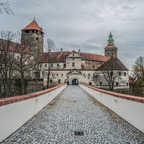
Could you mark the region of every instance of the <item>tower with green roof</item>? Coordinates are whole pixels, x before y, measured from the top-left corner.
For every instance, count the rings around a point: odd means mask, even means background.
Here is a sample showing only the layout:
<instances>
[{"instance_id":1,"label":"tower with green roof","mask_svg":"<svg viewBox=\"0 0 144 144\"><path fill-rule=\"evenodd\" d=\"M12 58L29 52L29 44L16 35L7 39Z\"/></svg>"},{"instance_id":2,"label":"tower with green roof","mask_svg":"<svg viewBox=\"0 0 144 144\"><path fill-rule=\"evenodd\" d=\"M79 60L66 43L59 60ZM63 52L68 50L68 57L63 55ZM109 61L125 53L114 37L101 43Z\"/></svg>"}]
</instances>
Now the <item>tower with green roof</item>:
<instances>
[{"instance_id":1,"label":"tower with green roof","mask_svg":"<svg viewBox=\"0 0 144 144\"><path fill-rule=\"evenodd\" d=\"M108 40L108 44L105 48L105 56L110 56L108 57L115 56L117 57L117 48L114 44L114 41L112 33L110 32Z\"/></svg>"}]
</instances>

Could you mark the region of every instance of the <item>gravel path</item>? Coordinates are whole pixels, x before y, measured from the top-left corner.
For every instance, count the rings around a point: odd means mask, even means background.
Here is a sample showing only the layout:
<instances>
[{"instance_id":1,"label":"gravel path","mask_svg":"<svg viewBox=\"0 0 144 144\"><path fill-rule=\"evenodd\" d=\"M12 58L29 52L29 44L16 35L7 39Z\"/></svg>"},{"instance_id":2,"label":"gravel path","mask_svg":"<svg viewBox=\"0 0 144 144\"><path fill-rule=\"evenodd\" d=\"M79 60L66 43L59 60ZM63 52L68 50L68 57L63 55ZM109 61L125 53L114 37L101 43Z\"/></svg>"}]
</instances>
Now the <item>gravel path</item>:
<instances>
[{"instance_id":1,"label":"gravel path","mask_svg":"<svg viewBox=\"0 0 144 144\"><path fill-rule=\"evenodd\" d=\"M35 116L16 132L11 136L2 143L4 144L144 144L144 134L140 132L125 121L100 104L78 86L68 86L65 90L58 95L56 99L49 104ZM75 131L82 131L84 135L80 136L75 136Z\"/></svg>"}]
</instances>

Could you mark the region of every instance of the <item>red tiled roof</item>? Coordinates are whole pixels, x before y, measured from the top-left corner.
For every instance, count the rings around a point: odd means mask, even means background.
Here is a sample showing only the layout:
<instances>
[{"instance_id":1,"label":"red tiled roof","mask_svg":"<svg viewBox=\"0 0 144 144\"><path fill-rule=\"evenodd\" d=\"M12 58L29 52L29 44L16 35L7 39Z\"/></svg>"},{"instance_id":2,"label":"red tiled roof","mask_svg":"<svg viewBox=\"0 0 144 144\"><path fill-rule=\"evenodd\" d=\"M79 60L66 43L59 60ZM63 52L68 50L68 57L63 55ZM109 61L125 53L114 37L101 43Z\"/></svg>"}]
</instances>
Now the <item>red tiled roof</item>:
<instances>
[{"instance_id":1,"label":"red tiled roof","mask_svg":"<svg viewBox=\"0 0 144 144\"><path fill-rule=\"evenodd\" d=\"M34 19L30 24L23 29L24 30L37 30L42 31L42 29Z\"/></svg>"},{"instance_id":2,"label":"red tiled roof","mask_svg":"<svg viewBox=\"0 0 144 144\"><path fill-rule=\"evenodd\" d=\"M31 53L28 48L23 45L22 45L19 43L14 42L6 40L4 40L0 39L0 51L7 50L10 52L20 53L22 49L23 51L23 53L28 54L32 55L31 54Z\"/></svg>"},{"instance_id":3,"label":"red tiled roof","mask_svg":"<svg viewBox=\"0 0 144 144\"><path fill-rule=\"evenodd\" d=\"M73 49L72 53L76 53L75 49L74 51Z\"/></svg>"},{"instance_id":4,"label":"red tiled roof","mask_svg":"<svg viewBox=\"0 0 144 144\"><path fill-rule=\"evenodd\" d=\"M97 71L110 70L121 70L128 71L128 70L120 60L116 57L111 57L111 58L99 67L98 67Z\"/></svg>"},{"instance_id":5,"label":"red tiled roof","mask_svg":"<svg viewBox=\"0 0 144 144\"><path fill-rule=\"evenodd\" d=\"M109 58L109 57L95 54L85 53L81 53L82 59L85 60L99 61L104 61L104 62L108 60Z\"/></svg>"},{"instance_id":6,"label":"red tiled roof","mask_svg":"<svg viewBox=\"0 0 144 144\"><path fill-rule=\"evenodd\" d=\"M73 50L72 52L66 51L61 52L63 53L59 52L51 52L50 60L51 58L53 62L65 62L66 61L66 57L69 56L70 53L73 53ZM99 61L105 62L106 61L110 58L109 57L100 55L93 54L87 53L81 53L81 56L83 60ZM41 58L40 62L44 63L48 62L48 56L47 58L48 53L44 53L42 59Z\"/></svg>"},{"instance_id":7,"label":"red tiled roof","mask_svg":"<svg viewBox=\"0 0 144 144\"><path fill-rule=\"evenodd\" d=\"M62 52L51 52L50 57L51 61L54 62L65 62L66 61L66 57L71 53L69 51L65 51L65 52L60 53ZM47 63L49 60L47 51L46 53L43 53L43 56L41 60L40 61L40 62Z\"/></svg>"},{"instance_id":8,"label":"red tiled roof","mask_svg":"<svg viewBox=\"0 0 144 144\"><path fill-rule=\"evenodd\" d=\"M108 45L104 48L118 48L114 45Z\"/></svg>"}]
</instances>

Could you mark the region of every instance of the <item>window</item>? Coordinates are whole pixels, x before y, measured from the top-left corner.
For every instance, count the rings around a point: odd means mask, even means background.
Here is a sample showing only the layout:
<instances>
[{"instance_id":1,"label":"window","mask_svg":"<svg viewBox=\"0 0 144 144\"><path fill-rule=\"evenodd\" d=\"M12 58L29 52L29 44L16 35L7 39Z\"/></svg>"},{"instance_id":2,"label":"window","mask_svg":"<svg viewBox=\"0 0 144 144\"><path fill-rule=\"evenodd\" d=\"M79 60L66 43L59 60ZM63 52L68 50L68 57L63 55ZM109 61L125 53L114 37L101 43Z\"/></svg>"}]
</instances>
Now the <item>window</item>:
<instances>
[{"instance_id":1,"label":"window","mask_svg":"<svg viewBox=\"0 0 144 144\"><path fill-rule=\"evenodd\" d=\"M42 71L42 75L44 76L44 71Z\"/></svg>"},{"instance_id":2,"label":"window","mask_svg":"<svg viewBox=\"0 0 144 144\"><path fill-rule=\"evenodd\" d=\"M61 81L62 80L58 79L58 83L61 83Z\"/></svg>"},{"instance_id":3,"label":"window","mask_svg":"<svg viewBox=\"0 0 144 144\"><path fill-rule=\"evenodd\" d=\"M29 33L29 30L26 30L25 33Z\"/></svg>"},{"instance_id":4,"label":"window","mask_svg":"<svg viewBox=\"0 0 144 144\"><path fill-rule=\"evenodd\" d=\"M112 77L113 73L112 70L110 74L111 74Z\"/></svg>"},{"instance_id":5,"label":"window","mask_svg":"<svg viewBox=\"0 0 144 144\"><path fill-rule=\"evenodd\" d=\"M63 76L63 74L60 75Z\"/></svg>"},{"instance_id":6,"label":"window","mask_svg":"<svg viewBox=\"0 0 144 144\"><path fill-rule=\"evenodd\" d=\"M128 87L128 83L127 81L127 85Z\"/></svg>"},{"instance_id":7,"label":"window","mask_svg":"<svg viewBox=\"0 0 144 144\"><path fill-rule=\"evenodd\" d=\"M116 82L116 86L119 86L119 84L120 83Z\"/></svg>"},{"instance_id":8,"label":"window","mask_svg":"<svg viewBox=\"0 0 144 144\"><path fill-rule=\"evenodd\" d=\"M59 64L57 64L57 67L59 67Z\"/></svg>"},{"instance_id":9,"label":"window","mask_svg":"<svg viewBox=\"0 0 144 144\"><path fill-rule=\"evenodd\" d=\"M74 61L74 58L73 59Z\"/></svg>"},{"instance_id":10,"label":"window","mask_svg":"<svg viewBox=\"0 0 144 144\"><path fill-rule=\"evenodd\" d=\"M64 62L63 67L66 68L66 63L65 64Z\"/></svg>"},{"instance_id":11,"label":"window","mask_svg":"<svg viewBox=\"0 0 144 144\"><path fill-rule=\"evenodd\" d=\"M89 85L92 85L91 81L90 83L89 81Z\"/></svg>"},{"instance_id":12,"label":"window","mask_svg":"<svg viewBox=\"0 0 144 144\"><path fill-rule=\"evenodd\" d=\"M50 79L50 83L52 83L52 79Z\"/></svg>"},{"instance_id":13,"label":"window","mask_svg":"<svg viewBox=\"0 0 144 144\"><path fill-rule=\"evenodd\" d=\"M74 54L73 55L74 57Z\"/></svg>"},{"instance_id":14,"label":"window","mask_svg":"<svg viewBox=\"0 0 144 144\"><path fill-rule=\"evenodd\" d=\"M47 66L47 64L45 64L45 69Z\"/></svg>"},{"instance_id":15,"label":"window","mask_svg":"<svg viewBox=\"0 0 144 144\"><path fill-rule=\"evenodd\" d=\"M57 75L58 77L58 74Z\"/></svg>"},{"instance_id":16,"label":"window","mask_svg":"<svg viewBox=\"0 0 144 144\"><path fill-rule=\"evenodd\" d=\"M32 33L34 33L34 30L32 30Z\"/></svg>"},{"instance_id":17,"label":"window","mask_svg":"<svg viewBox=\"0 0 144 144\"><path fill-rule=\"evenodd\" d=\"M102 82L100 82L100 86L102 86Z\"/></svg>"},{"instance_id":18,"label":"window","mask_svg":"<svg viewBox=\"0 0 144 144\"><path fill-rule=\"evenodd\" d=\"M72 63L72 67L75 67L75 63Z\"/></svg>"},{"instance_id":19,"label":"window","mask_svg":"<svg viewBox=\"0 0 144 144\"><path fill-rule=\"evenodd\" d=\"M41 64L39 66L41 69Z\"/></svg>"},{"instance_id":20,"label":"window","mask_svg":"<svg viewBox=\"0 0 144 144\"><path fill-rule=\"evenodd\" d=\"M119 76L121 76L121 72L119 72Z\"/></svg>"},{"instance_id":21,"label":"window","mask_svg":"<svg viewBox=\"0 0 144 144\"><path fill-rule=\"evenodd\" d=\"M53 64L51 62L51 67L53 67Z\"/></svg>"},{"instance_id":22,"label":"window","mask_svg":"<svg viewBox=\"0 0 144 144\"><path fill-rule=\"evenodd\" d=\"M126 76L126 72L124 72L124 76Z\"/></svg>"},{"instance_id":23,"label":"window","mask_svg":"<svg viewBox=\"0 0 144 144\"><path fill-rule=\"evenodd\" d=\"M38 38L35 39L38 40Z\"/></svg>"}]
</instances>

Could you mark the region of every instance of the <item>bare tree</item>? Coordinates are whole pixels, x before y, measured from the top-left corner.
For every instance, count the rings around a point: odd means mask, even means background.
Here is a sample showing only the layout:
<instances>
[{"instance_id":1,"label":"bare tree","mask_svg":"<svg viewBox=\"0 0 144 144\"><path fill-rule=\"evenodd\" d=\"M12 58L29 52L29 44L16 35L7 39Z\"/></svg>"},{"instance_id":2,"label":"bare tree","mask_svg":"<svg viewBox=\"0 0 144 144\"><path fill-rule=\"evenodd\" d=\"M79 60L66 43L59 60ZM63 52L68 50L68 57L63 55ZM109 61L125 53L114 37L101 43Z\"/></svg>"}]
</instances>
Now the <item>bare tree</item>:
<instances>
[{"instance_id":1,"label":"bare tree","mask_svg":"<svg viewBox=\"0 0 144 144\"><path fill-rule=\"evenodd\" d=\"M48 61L48 66L47 79L47 88L49 88L50 78L50 74L52 66L52 64L54 61L56 57L55 55L51 55L53 54L51 53L53 49L54 51L56 47L54 41L50 39L47 39L46 48L45 48L47 52L46 56Z\"/></svg>"},{"instance_id":2,"label":"bare tree","mask_svg":"<svg viewBox=\"0 0 144 144\"><path fill-rule=\"evenodd\" d=\"M12 10L10 9L9 2L7 1L5 2L0 2L0 14L2 14L4 12L8 14L14 14Z\"/></svg>"},{"instance_id":3,"label":"bare tree","mask_svg":"<svg viewBox=\"0 0 144 144\"><path fill-rule=\"evenodd\" d=\"M101 81L102 84L102 82L106 85L104 86L108 86L109 90L112 91L114 90L114 87L119 85L118 82L120 81L122 84L122 80L120 75L121 71L128 71L128 70L117 57L111 57L108 61L101 65L97 70L98 71L102 72L101 73L98 77L98 75L95 75L93 78L93 79L98 82L99 81ZM101 74L103 75L101 76L100 76Z\"/></svg>"},{"instance_id":4,"label":"bare tree","mask_svg":"<svg viewBox=\"0 0 144 144\"><path fill-rule=\"evenodd\" d=\"M11 95L13 90L12 86L13 84L13 80L17 77L18 73L15 71L14 66L15 51L14 47L14 43L11 41L14 40L15 36L15 34L9 31L1 31L0 34L1 39L0 40L0 77L1 89L1 93L7 97Z\"/></svg>"},{"instance_id":5,"label":"bare tree","mask_svg":"<svg viewBox=\"0 0 144 144\"><path fill-rule=\"evenodd\" d=\"M33 57L31 53L28 49L27 46L23 45L19 44L21 43L16 43L15 46L15 48L18 53L17 58L16 57L14 64L15 64L15 68L14 66L15 70L17 70L19 72L22 86L22 92L20 93L25 94L26 92L26 87L25 83L26 79L31 79L33 76L33 71L35 68L37 64L37 62L35 58L34 60L34 55ZM20 35L19 37L19 33L17 36L17 40L19 41ZM27 43L32 43L30 39L29 42L27 39Z\"/></svg>"},{"instance_id":6,"label":"bare tree","mask_svg":"<svg viewBox=\"0 0 144 144\"><path fill-rule=\"evenodd\" d=\"M131 76L130 88L133 94L139 96L143 96L144 94L144 57L142 57L140 56L136 61L134 66L133 67L132 73L131 75L132 77Z\"/></svg>"},{"instance_id":7,"label":"bare tree","mask_svg":"<svg viewBox=\"0 0 144 144\"><path fill-rule=\"evenodd\" d=\"M100 72L104 73L103 74L104 78L106 81L109 87L109 90L112 91L113 91L115 85L115 81L118 75L118 72L113 70L113 69L105 71L104 70Z\"/></svg>"}]
</instances>

